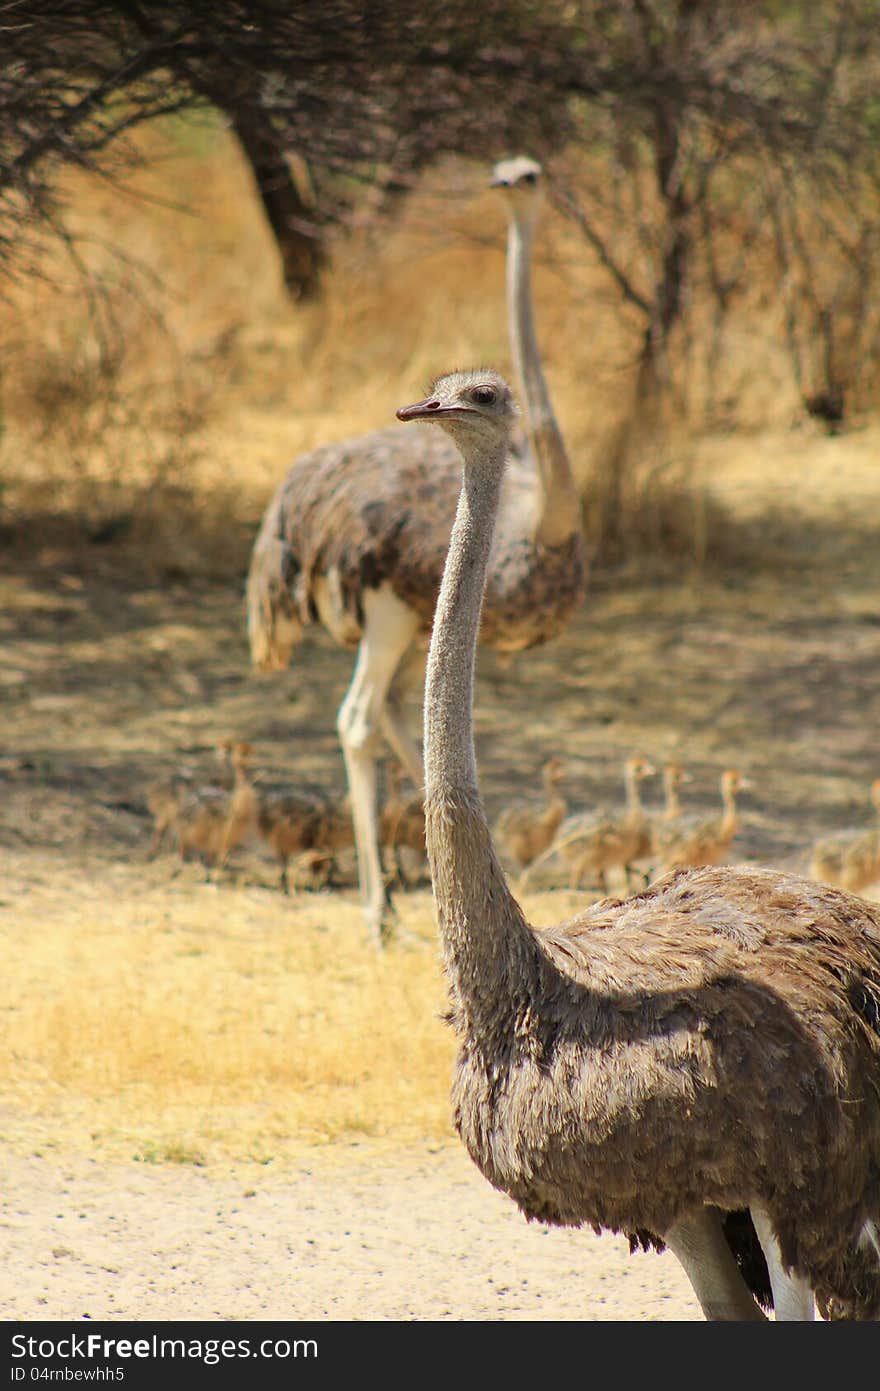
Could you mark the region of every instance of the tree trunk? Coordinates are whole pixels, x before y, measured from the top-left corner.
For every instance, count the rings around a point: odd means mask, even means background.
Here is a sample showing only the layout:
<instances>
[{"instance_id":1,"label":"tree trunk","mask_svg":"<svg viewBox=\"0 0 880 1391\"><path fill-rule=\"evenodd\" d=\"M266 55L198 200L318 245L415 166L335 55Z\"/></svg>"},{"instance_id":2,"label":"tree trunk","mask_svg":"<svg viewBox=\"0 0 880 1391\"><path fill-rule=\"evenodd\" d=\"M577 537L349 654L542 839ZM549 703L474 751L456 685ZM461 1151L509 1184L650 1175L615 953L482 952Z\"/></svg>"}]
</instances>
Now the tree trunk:
<instances>
[{"instance_id":1,"label":"tree trunk","mask_svg":"<svg viewBox=\"0 0 880 1391\"><path fill-rule=\"evenodd\" d=\"M691 236L688 224L691 208L684 183L679 140L678 111L666 109L662 104L655 111L654 130L655 169L658 191L666 209L666 243L662 254L650 320L644 336L636 393L637 405L650 410L662 393L662 376L669 337L684 311L691 250Z\"/></svg>"},{"instance_id":2,"label":"tree trunk","mask_svg":"<svg viewBox=\"0 0 880 1391\"><path fill-rule=\"evenodd\" d=\"M267 117L255 106L241 103L228 110L233 129L251 168L256 186L279 251L285 288L294 300L314 298L320 290L320 272L326 259L320 231L315 222L314 214L302 197Z\"/></svg>"}]
</instances>

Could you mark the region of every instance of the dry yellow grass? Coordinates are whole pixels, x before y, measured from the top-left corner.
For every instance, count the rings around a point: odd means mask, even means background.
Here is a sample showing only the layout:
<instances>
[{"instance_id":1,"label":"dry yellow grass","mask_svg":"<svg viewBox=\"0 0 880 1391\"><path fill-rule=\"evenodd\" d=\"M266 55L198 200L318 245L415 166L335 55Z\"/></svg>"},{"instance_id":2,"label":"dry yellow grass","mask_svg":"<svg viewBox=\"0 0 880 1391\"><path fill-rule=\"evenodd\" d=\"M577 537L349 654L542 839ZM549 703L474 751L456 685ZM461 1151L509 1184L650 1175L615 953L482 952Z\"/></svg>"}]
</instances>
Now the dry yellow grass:
<instances>
[{"instance_id":1,"label":"dry yellow grass","mask_svg":"<svg viewBox=\"0 0 880 1391\"><path fill-rule=\"evenodd\" d=\"M13 1146L27 1144L29 1115L51 1121L61 1147L150 1161L207 1162L216 1158L278 1160L306 1145L362 1136L402 1142L451 1138L448 1096L455 1041L442 1020L445 994L428 891L400 898L401 924L410 938L380 954L368 942L354 892L305 893L288 902L275 892L246 885L205 885L194 869L169 882L169 864L105 866L86 888L81 871L43 859L44 871L18 894L14 869L6 884L0 934L8 966L0 979L0 1110L6 1114L2 1137Z\"/></svg>"},{"instance_id":2,"label":"dry yellow grass","mask_svg":"<svg viewBox=\"0 0 880 1391\"><path fill-rule=\"evenodd\" d=\"M64 1141L105 1154L139 1155L145 1159L274 1158L301 1145L355 1135L439 1138L448 1132L448 1084L452 1040L439 1018L444 998L426 896L403 909L418 937L412 946L380 954L368 946L354 895L307 895L290 905L271 892L225 886L217 892L186 875L176 886L140 889L141 872L121 865L87 898L61 874L18 902L14 924L6 923L4 953L12 964L0 986L0 1096L12 1111L50 1116Z\"/></svg>"}]
</instances>

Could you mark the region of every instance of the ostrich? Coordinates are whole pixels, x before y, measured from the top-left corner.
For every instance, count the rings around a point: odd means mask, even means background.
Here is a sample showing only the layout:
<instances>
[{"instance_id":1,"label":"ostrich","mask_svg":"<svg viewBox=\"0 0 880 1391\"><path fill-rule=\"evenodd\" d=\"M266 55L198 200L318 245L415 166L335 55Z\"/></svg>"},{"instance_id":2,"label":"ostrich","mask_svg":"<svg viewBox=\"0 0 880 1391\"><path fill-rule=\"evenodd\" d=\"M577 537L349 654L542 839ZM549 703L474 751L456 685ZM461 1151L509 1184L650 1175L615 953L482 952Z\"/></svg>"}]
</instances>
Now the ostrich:
<instances>
[{"instance_id":1,"label":"ostrich","mask_svg":"<svg viewBox=\"0 0 880 1391\"><path fill-rule=\"evenodd\" d=\"M268 507L254 548L247 585L248 628L252 658L263 669L283 669L306 625L319 621L337 643L358 649L353 679L337 715L337 726L351 795L361 897L368 927L379 945L390 933L393 914L380 863L377 803L377 745L383 736L418 788L423 784L421 752L402 720L398 689L410 653L427 642L461 479L459 455L445 437L403 441L393 428L320 449L296 459ZM559 634L581 602L585 589L585 562L579 499L542 371L532 315L530 261L539 202L541 168L522 156L495 166L493 183L506 197L509 218L507 293L512 352L525 394L530 458L510 467L505 484L483 611L481 641L506 653L530 648Z\"/></svg>"},{"instance_id":2,"label":"ostrich","mask_svg":"<svg viewBox=\"0 0 880 1391\"><path fill-rule=\"evenodd\" d=\"M219 747L222 756L227 759L233 771L234 779L231 791L214 785L197 789L181 800L176 821L180 858L184 861L191 852L196 854L205 862L208 879L212 867L223 868L232 850L246 838L254 822L256 798L248 767L254 750L247 741L224 740Z\"/></svg>"},{"instance_id":3,"label":"ostrich","mask_svg":"<svg viewBox=\"0 0 880 1391\"><path fill-rule=\"evenodd\" d=\"M603 894L608 891L607 871L615 867L621 868L627 887L629 887L633 862L641 858L650 848L650 825L648 816L641 801L640 783L655 774L654 766L638 755L626 759L624 765L625 809L622 815L607 815L577 814L560 825L554 845L558 848L569 867L569 888L578 890L584 877L590 870L596 876Z\"/></svg>"},{"instance_id":4,"label":"ostrich","mask_svg":"<svg viewBox=\"0 0 880 1391\"><path fill-rule=\"evenodd\" d=\"M168 834L177 826L182 802L194 791L194 778L192 772L178 770L165 779L154 782L148 789L147 798L147 805L154 822L154 827L147 853L147 859L154 859L159 852Z\"/></svg>"},{"instance_id":5,"label":"ostrich","mask_svg":"<svg viewBox=\"0 0 880 1391\"><path fill-rule=\"evenodd\" d=\"M680 798L680 789L683 783L691 782L690 774L676 761L668 761L663 768L664 803L661 811L655 814L653 822L661 828L674 827L680 821L682 814Z\"/></svg>"},{"instance_id":6,"label":"ostrich","mask_svg":"<svg viewBox=\"0 0 880 1391\"><path fill-rule=\"evenodd\" d=\"M575 813L563 820L548 847L529 864L519 880L518 890L524 892L533 873L551 859L561 855L569 870L569 889L578 890L585 875L591 870L603 894L608 892L608 870L619 867L629 888L633 862L641 857L650 846L649 819L641 801L640 782L654 774L655 768L637 754L626 759L623 766L626 803L623 815L592 812Z\"/></svg>"},{"instance_id":7,"label":"ostrich","mask_svg":"<svg viewBox=\"0 0 880 1391\"><path fill-rule=\"evenodd\" d=\"M811 878L857 892L874 882L880 875L880 779L875 779L870 788L870 799L876 814L874 824L864 830L848 830L819 840L813 847L809 872Z\"/></svg>"},{"instance_id":8,"label":"ostrich","mask_svg":"<svg viewBox=\"0 0 880 1391\"><path fill-rule=\"evenodd\" d=\"M603 899L572 920L540 929L529 926L497 859L479 792L473 734L473 689L478 623L515 406L504 379L484 369L439 378L427 399L396 412L402 421L436 421L453 438L464 458L463 480L429 648L424 704L427 847L450 1002L449 1020L460 1041L452 1094L457 1132L481 1172L532 1220L624 1233L633 1246L669 1247L681 1262L707 1319L760 1319L764 1315L749 1289L760 1242L777 1318L813 1318L815 1299L826 1316L866 1319L880 1315L880 908L842 891L768 869L725 866L676 871L627 900Z\"/></svg>"},{"instance_id":9,"label":"ostrich","mask_svg":"<svg viewBox=\"0 0 880 1391\"><path fill-rule=\"evenodd\" d=\"M727 853L740 828L740 820L736 802L737 792L749 788L751 784L737 769L725 769L720 778L722 810L719 816L679 824L665 842L662 852L662 867L664 871L680 868L703 866L719 862Z\"/></svg>"},{"instance_id":10,"label":"ostrich","mask_svg":"<svg viewBox=\"0 0 880 1391\"><path fill-rule=\"evenodd\" d=\"M383 847L389 851L394 861L394 874L401 885L406 886L406 879L401 852L403 848L415 853L424 865L426 858L424 805L421 791L405 799L401 794L402 766L392 759L386 770L388 796L381 812L379 823L380 840Z\"/></svg>"},{"instance_id":11,"label":"ostrich","mask_svg":"<svg viewBox=\"0 0 880 1391\"><path fill-rule=\"evenodd\" d=\"M552 757L543 765L542 780L547 799L545 807L540 811L528 803L519 803L507 806L495 826L495 837L504 846L520 868L524 869L546 850L553 840L565 816L567 805L566 799L557 789L566 777L565 763L557 757Z\"/></svg>"},{"instance_id":12,"label":"ostrich","mask_svg":"<svg viewBox=\"0 0 880 1391\"><path fill-rule=\"evenodd\" d=\"M311 864L313 870L323 866L329 876L338 851L351 845L353 841L350 803L348 797L327 799L306 791L274 790L265 793L259 800L256 817L257 833L274 850L280 865L279 887L284 894L290 893L288 866L293 855Z\"/></svg>"}]
</instances>

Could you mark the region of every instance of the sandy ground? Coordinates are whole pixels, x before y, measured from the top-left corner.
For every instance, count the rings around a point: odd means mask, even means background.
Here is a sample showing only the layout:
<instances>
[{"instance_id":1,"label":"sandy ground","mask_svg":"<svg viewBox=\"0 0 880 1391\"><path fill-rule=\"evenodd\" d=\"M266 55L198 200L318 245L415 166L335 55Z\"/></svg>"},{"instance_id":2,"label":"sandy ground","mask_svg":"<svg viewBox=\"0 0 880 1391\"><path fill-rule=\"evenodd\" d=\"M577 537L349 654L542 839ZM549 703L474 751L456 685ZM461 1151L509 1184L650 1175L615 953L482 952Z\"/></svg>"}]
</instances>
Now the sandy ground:
<instances>
[{"instance_id":1,"label":"sandy ground","mask_svg":"<svg viewBox=\"0 0 880 1391\"><path fill-rule=\"evenodd\" d=\"M75 1159L3 1157L1 1318L25 1320L692 1320L701 1316L685 1277L672 1256L629 1252L623 1239L528 1224L507 1199L492 1190L457 1147L395 1151L359 1146L308 1153L291 1173L275 1174L259 1166L221 1170Z\"/></svg>"}]
</instances>

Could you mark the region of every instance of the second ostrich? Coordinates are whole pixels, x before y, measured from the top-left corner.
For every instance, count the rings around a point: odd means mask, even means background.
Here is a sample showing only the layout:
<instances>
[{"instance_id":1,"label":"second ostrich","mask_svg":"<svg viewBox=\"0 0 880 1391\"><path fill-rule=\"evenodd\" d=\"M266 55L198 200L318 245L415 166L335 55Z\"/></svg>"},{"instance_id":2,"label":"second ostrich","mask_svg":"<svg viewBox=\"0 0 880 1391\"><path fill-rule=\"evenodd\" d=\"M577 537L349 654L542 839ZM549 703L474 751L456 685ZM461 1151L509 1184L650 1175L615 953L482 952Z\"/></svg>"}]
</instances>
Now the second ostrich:
<instances>
[{"instance_id":1,"label":"second ostrich","mask_svg":"<svg viewBox=\"0 0 880 1391\"><path fill-rule=\"evenodd\" d=\"M555 836L567 810L567 800L558 790L566 775L565 764L558 758L553 757L546 762L541 773L547 800L542 811L526 803L510 804L500 816L495 826L495 837L506 849L520 869L524 869L546 850Z\"/></svg>"},{"instance_id":2,"label":"second ostrich","mask_svg":"<svg viewBox=\"0 0 880 1391\"><path fill-rule=\"evenodd\" d=\"M337 643L358 649L353 679L336 718L351 797L361 895L368 926L378 943L391 931L391 910L380 861L377 801L377 752L383 738L419 789L423 781L421 753L401 719L398 685L412 648L427 643L461 476L459 456L446 439L402 440L399 431L382 431L301 456L294 462L267 509L253 552L247 587L249 637L254 661L264 668L283 669L306 624L320 622ZM535 161L520 157L495 166L493 181L506 198L509 216L507 279L511 346L525 394L530 457L508 470L487 586L481 642L507 653L530 648L559 634L582 600L586 580L579 498L542 371L532 313L529 265L540 195L541 168Z\"/></svg>"},{"instance_id":3,"label":"second ostrich","mask_svg":"<svg viewBox=\"0 0 880 1391\"><path fill-rule=\"evenodd\" d=\"M535 930L509 889L494 848L479 792L473 733L473 690L478 624L515 407L509 387L486 369L441 377L426 400L397 411L401 421L435 421L451 435L464 458L463 481L429 649L424 706L427 844L454 1030L460 1041L452 1096L457 1131L481 1172L534 1220L625 1233L633 1244L669 1246L683 1265L707 1319L763 1318L747 1281L755 1278L738 1245L760 1242L777 1318L813 1318L815 1299L828 1317L869 1318L880 1315L880 909L852 895L772 870L724 866L674 872L627 901L602 900L571 921Z\"/></svg>"},{"instance_id":4,"label":"second ostrich","mask_svg":"<svg viewBox=\"0 0 880 1391\"><path fill-rule=\"evenodd\" d=\"M873 824L866 829L845 831L822 839L813 846L810 865L810 877L849 890L859 892L880 878L880 779L875 779L871 785L870 797L876 816Z\"/></svg>"}]
</instances>

